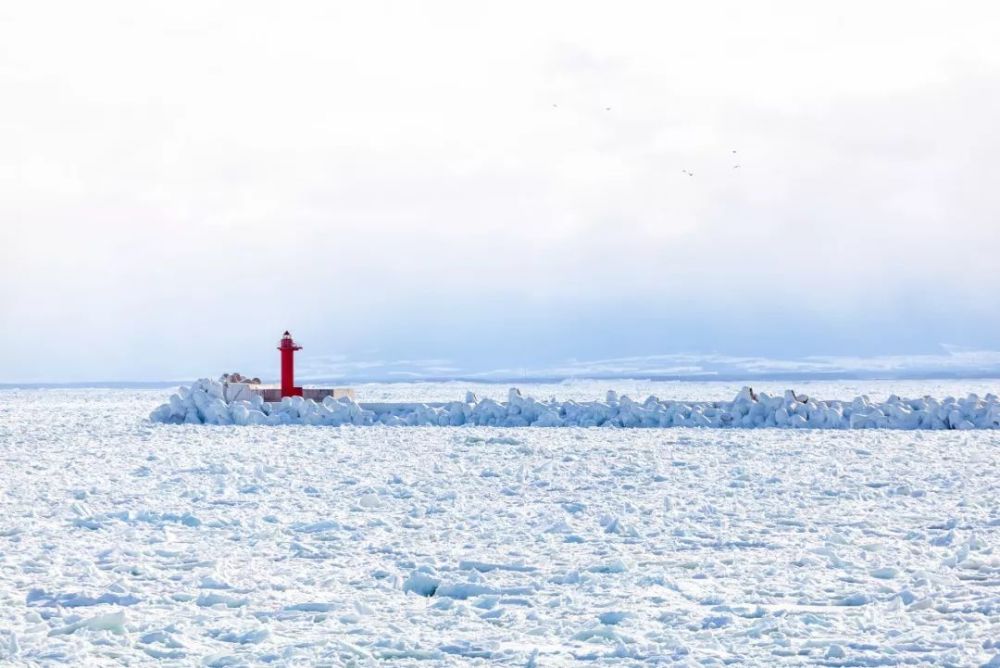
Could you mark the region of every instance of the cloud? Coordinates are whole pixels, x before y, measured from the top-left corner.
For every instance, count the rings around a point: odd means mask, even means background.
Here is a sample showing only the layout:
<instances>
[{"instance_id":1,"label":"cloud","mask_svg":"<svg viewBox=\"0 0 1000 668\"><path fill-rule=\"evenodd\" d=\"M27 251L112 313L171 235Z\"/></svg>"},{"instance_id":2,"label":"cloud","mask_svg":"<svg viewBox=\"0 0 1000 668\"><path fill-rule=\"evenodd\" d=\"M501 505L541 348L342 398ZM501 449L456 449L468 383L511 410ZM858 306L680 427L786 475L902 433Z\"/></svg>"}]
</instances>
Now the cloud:
<instances>
[{"instance_id":1,"label":"cloud","mask_svg":"<svg viewBox=\"0 0 1000 668\"><path fill-rule=\"evenodd\" d=\"M909 3L906 12L855 1L820 7L782 1L758 8L734 1L676 8L644 2L610 11L600 3L506 3L501 9L448 1L421 5L304 3L279 14L259 5L224 1L191 8L114 2L57 12L27 2L1 10L0 85L7 93L0 117L0 312L6 326L0 329L0 376L9 379L177 378L221 368L265 369L274 364L261 340L290 327L317 357L337 350L344 359L312 362L322 374L361 374L395 359L442 358L452 362L399 365L400 373L479 373L488 368L562 368L562 358L612 358L709 348L827 368L821 355L931 354L941 339L980 349L1000 348L1000 282L995 271L1000 139L993 130L1000 105L1000 50L995 39L999 10ZM689 362L666 359L642 369L684 373ZM361 362L375 340L381 361Z\"/></svg>"}]
</instances>

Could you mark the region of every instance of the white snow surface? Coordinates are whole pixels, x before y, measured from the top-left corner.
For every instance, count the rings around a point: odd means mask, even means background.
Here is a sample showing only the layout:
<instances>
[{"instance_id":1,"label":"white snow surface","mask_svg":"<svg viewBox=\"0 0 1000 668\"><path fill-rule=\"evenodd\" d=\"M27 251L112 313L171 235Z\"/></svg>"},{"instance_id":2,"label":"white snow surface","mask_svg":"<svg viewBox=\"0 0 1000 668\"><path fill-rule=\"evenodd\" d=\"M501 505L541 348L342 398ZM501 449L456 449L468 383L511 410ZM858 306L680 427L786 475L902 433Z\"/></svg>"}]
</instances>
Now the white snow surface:
<instances>
[{"instance_id":1,"label":"white snow surface","mask_svg":"<svg viewBox=\"0 0 1000 668\"><path fill-rule=\"evenodd\" d=\"M652 394L640 402L609 389L604 401L540 400L524 396L517 388L510 389L506 402L480 398L468 391L464 400L437 403L359 404L349 398L326 398L320 403L300 397L285 397L281 402L267 403L258 396L251 401L226 401L222 384L203 378L190 386L183 387L149 415L154 422L224 425L355 425L420 426L593 427L657 428L674 427L856 429L873 428L906 429L995 429L1000 427L1000 401L992 392L981 398L975 393L960 397L903 399L893 394L883 401L872 401L866 394L848 401L821 400L789 390L774 396L744 386L732 401L695 401L661 400Z\"/></svg>"},{"instance_id":2,"label":"white snow surface","mask_svg":"<svg viewBox=\"0 0 1000 668\"><path fill-rule=\"evenodd\" d=\"M829 665L1000 665L1000 432L990 431L634 429L344 426L334 428L163 424L146 420L163 391L31 390L0 393L0 665L343 665Z\"/></svg>"}]
</instances>

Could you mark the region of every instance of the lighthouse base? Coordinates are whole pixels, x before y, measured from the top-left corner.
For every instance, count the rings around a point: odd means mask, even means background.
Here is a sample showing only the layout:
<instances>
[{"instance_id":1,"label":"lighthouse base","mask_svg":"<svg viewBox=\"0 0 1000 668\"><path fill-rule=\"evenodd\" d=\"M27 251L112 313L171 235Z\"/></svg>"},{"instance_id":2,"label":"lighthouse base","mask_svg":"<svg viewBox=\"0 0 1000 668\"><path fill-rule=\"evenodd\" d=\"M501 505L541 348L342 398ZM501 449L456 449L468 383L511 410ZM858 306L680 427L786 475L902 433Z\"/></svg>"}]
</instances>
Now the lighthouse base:
<instances>
[{"instance_id":1,"label":"lighthouse base","mask_svg":"<svg viewBox=\"0 0 1000 668\"><path fill-rule=\"evenodd\" d=\"M307 388L295 387L295 396L301 396L305 399L310 399L314 401L320 402L325 398L329 396L335 399L344 398L351 398L352 400L356 398L355 391L350 388ZM282 397L280 388L262 388L254 390L254 393L259 394L265 401L272 402L280 402Z\"/></svg>"},{"instance_id":2,"label":"lighthouse base","mask_svg":"<svg viewBox=\"0 0 1000 668\"><path fill-rule=\"evenodd\" d=\"M265 402L280 402L282 398L281 388L276 386L266 386L258 384L223 382L223 398L227 403L243 400L249 401L255 396L260 396ZM356 399L355 391L351 388L307 388L295 387L295 395L318 402L329 396L335 399L345 398Z\"/></svg>"}]
</instances>

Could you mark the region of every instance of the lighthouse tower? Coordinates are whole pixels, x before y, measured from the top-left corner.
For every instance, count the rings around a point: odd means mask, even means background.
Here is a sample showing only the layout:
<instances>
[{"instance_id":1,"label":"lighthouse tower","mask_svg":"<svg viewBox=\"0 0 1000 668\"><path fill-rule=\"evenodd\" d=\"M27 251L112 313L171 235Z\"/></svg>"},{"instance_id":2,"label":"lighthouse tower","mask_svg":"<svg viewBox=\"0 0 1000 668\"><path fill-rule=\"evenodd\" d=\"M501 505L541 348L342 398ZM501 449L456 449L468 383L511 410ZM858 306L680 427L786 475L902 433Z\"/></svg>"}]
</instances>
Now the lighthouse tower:
<instances>
[{"instance_id":1,"label":"lighthouse tower","mask_svg":"<svg viewBox=\"0 0 1000 668\"><path fill-rule=\"evenodd\" d=\"M295 343L290 334L286 329L279 343L278 349L281 355L281 386L280 397L298 396L302 396L303 392L301 387L296 387L294 383L294 352L302 348Z\"/></svg>"}]
</instances>

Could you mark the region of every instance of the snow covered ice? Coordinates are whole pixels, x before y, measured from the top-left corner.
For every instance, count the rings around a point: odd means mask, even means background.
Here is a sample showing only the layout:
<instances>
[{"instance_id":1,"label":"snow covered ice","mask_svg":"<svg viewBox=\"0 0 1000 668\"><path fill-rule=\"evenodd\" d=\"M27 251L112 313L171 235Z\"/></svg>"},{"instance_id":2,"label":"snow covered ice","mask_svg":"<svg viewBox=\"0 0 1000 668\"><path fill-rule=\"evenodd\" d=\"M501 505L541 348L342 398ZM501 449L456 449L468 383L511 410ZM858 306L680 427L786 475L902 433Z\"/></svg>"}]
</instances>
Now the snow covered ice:
<instances>
[{"instance_id":1,"label":"snow covered ice","mask_svg":"<svg viewBox=\"0 0 1000 668\"><path fill-rule=\"evenodd\" d=\"M850 429L869 428L910 429L995 429L1000 427L1000 402L995 395L936 398L902 399L895 394L878 403L863 395L848 401L823 401L789 390L774 396L744 386L732 401L662 401L651 395L640 403L609 390L604 401L541 401L523 396L518 389L510 389L506 403L487 398L480 400L470 391L463 401L427 403L386 403L361 405L348 398L335 399L328 397L320 403L300 397L286 397L279 403L269 403L256 396L250 401L226 402L222 384L205 378L189 387L183 387L149 415L156 422L223 425L288 424L327 425L451 426L558 427L693 427Z\"/></svg>"},{"instance_id":2,"label":"snow covered ice","mask_svg":"<svg viewBox=\"0 0 1000 668\"><path fill-rule=\"evenodd\" d=\"M345 402L340 427L175 424L149 421L163 391L33 390L0 392L0 664L147 664L159 659L174 665L631 665L1000 665L1000 484L997 469L1000 435L996 430L652 429L386 426ZM974 425L991 398L946 402ZM893 388L868 402L888 417L890 406L911 406L889 397L908 388ZM718 401L717 392L689 384L690 406ZM387 401L402 400L404 390L388 386L363 393ZM808 389L809 396L854 396L831 384ZM214 406L212 422L233 421L232 406ZM571 388L578 406L598 390ZM456 396L450 383L421 395ZM526 387L523 393L546 397L551 388Z\"/></svg>"}]
</instances>

